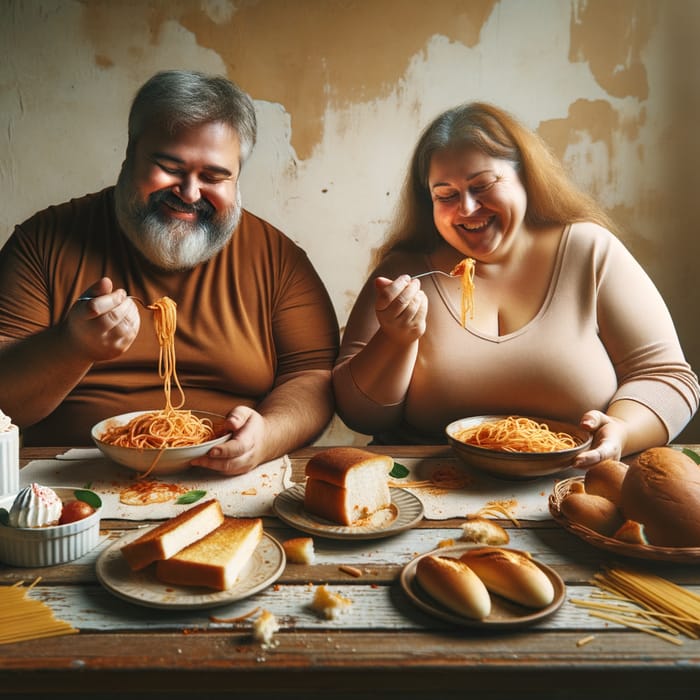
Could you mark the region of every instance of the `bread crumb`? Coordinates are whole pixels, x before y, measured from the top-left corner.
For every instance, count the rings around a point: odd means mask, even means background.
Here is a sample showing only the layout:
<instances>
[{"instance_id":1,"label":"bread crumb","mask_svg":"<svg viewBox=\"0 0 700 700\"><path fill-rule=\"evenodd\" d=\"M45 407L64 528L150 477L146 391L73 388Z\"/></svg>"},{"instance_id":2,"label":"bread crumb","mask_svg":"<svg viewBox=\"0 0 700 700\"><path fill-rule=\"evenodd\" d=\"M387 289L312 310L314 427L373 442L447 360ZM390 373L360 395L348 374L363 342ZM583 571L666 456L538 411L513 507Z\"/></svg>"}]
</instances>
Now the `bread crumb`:
<instances>
[{"instance_id":1,"label":"bread crumb","mask_svg":"<svg viewBox=\"0 0 700 700\"><path fill-rule=\"evenodd\" d=\"M315 560L315 556L314 543L312 537L298 537L285 541L282 545L287 559L290 563L303 564L312 564Z\"/></svg>"},{"instance_id":2,"label":"bread crumb","mask_svg":"<svg viewBox=\"0 0 700 700\"><path fill-rule=\"evenodd\" d=\"M241 492L241 495L252 496L258 495L257 494L257 489L253 487L253 488L248 489Z\"/></svg>"},{"instance_id":3,"label":"bread crumb","mask_svg":"<svg viewBox=\"0 0 700 700\"><path fill-rule=\"evenodd\" d=\"M253 622L253 636L256 641L260 642L264 649L271 648L278 645L272 641L273 636L280 628L279 624L274 614L267 610L263 610L260 616Z\"/></svg>"},{"instance_id":4,"label":"bread crumb","mask_svg":"<svg viewBox=\"0 0 700 700\"><path fill-rule=\"evenodd\" d=\"M357 578L362 576L362 571L358 568L347 565L342 565L338 567L341 572L349 574L349 575Z\"/></svg>"},{"instance_id":5,"label":"bread crumb","mask_svg":"<svg viewBox=\"0 0 700 700\"><path fill-rule=\"evenodd\" d=\"M336 619L352 605L352 600L329 590L326 583L316 588L313 600L311 606L313 610L322 615L327 619Z\"/></svg>"},{"instance_id":6,"label":"bread crumb","mask_svg":"<svg viewBox=\"0 0 700 700\"><path fill-rule=\"evenodd\" d=\"M455 540L452 538L448 539L442 540L438 543L438 548L444 548L449 547L455 545Z\"/></svg>"}]
</instances>

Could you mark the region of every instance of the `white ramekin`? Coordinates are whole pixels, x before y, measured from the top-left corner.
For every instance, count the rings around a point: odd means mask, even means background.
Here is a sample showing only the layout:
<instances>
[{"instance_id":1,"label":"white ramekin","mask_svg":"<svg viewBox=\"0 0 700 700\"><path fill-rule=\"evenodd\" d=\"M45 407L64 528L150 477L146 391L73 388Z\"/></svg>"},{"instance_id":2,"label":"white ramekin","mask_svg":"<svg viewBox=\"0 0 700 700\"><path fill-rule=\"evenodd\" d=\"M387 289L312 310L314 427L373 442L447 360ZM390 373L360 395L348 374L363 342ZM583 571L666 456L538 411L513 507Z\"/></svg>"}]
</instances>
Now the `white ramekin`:
<instances>
[{"instance_id":1,"label":"white ramekin","mask_svg":"<svg viewBox=\"0 0 700 700\"><path fill-rule=\"evenodd\" d=\"M56 565L68 562L83 556L97 546L99 539L99 530L101 507L85 519L62 525L37 528L17 528L0 524L0 562L14 566L25 567L39 567ZM76 488L52 487L64 503L71 500L76 500L74 494ZM9 511L14 498L1 498L0 505Z\"/></svg>"}]
</instances>

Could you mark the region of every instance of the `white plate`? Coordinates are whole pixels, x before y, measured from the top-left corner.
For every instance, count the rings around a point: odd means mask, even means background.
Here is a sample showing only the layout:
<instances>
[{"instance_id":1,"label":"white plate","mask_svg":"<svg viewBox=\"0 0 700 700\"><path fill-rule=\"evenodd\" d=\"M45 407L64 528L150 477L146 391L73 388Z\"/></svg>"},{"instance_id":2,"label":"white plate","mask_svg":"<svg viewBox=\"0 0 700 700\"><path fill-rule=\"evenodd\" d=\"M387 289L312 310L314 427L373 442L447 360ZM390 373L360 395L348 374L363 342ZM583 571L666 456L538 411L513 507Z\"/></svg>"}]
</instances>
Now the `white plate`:
<instances>
[{"instance_id":1,"label":"white plate","mask_svg":"<svg viewBox=\"0 0 700 700\"><path fill-rule=\"evenodd\" d=\"M531 559L549 578L554 588L554 600L546 607L536 610L513 603L490 592L492 607L490 615L482 620L470 619L451 611L428 595L418 583L415 577L416 567L419 560L430 555L458 557L469 549L484 548L485 545L467 544L442 548L420 555L407 564L402 571L400 578L402 588L412 602L428 614L460 626L479 628L506 629L526 627L536 623L556 612L563 603L566 595L566 587L560 576L549 567L535 560ZM522 554L527 553L511 549Z\"/></svg>"},{"instance_id":2,"label":"white plate","mask_svg":"<svg viewBox=\"0 0 700 700\"><path fill-rule=\"evenodd\" d=\"M132 571L120 551L124 545L147 532L142 528L126 534L107 548L99 557L96 566L97 578L106 589L118 597L130 602L148 607L172 609L192 609L216 607L249 597L267 587L279 578L285 566L286 559L283 548L277 541L265 532L262 539L233 587L224 591L216 591L201 587L189 587L162 583L156 579L152 566L140 571Z\"/></svg>"},{"instance_id":3,"label":"white plate","mask_svg":"<svg viewBox=\"0 0 700 700\"><path fill-rule=\"evenodd\" d=\"M273 502L273 509L277 516L286 523L302 531L331 539L361 540L376 539L393 535L410 528L423 517L423 504L416 496L409 492L399 488L390 488L392 508L387 518L386 511L380 511L375 522L364 522L358 525L345 526L334 523L307 512L304 507L305 484L297 484L279 494Z\"/></svg>"}]
</instances>

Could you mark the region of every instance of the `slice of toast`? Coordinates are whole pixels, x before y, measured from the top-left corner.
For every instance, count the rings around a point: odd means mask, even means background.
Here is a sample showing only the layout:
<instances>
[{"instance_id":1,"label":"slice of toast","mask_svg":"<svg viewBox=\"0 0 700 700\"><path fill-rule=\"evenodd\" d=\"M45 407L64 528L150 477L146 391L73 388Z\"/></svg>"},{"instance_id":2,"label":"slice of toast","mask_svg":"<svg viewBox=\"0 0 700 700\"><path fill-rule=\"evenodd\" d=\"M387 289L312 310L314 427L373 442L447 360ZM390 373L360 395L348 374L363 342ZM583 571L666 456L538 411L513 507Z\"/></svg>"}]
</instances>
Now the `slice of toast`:
<instances>
[{"instance_id":1,"label":"slice of toast","mask_svg":"<svg viewBox=\"0 0 700 700\"><path fill-rule=\"evenodd\" d=\"M166 559L215 530L224 522L224 516L219 501L212 499L196 505L169 519L122 547L121 552L132 570L139 570L158 560Z\"/></svg>"},{"instance_id":2,"label":"slice of toast","mask_svg":"<svg viewBox=\"0 0 700 700\"><path fill-rule=\"evenodd\" d=\"M161 582L187 586L201 586L223 591L232 587L255 550L263 535L262 519L258 518L247 519L226 517L222 525L205 537L186 548L167 560L158 561L156 565L156 576Z\"/></svg>"}]
</instances>

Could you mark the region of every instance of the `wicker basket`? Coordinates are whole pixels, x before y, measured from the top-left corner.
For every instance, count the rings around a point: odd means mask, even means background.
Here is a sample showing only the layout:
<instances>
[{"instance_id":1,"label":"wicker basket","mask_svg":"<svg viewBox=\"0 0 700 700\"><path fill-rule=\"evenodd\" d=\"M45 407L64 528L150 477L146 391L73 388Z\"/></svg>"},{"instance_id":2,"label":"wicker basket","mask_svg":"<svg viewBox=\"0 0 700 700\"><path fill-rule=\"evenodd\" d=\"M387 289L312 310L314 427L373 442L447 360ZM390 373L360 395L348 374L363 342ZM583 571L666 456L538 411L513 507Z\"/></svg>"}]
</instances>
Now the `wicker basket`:
<instances>
[{"instance_id":1,"label":"wicker basket","mask_svg":"<svg viewBox=\"0 0 700 700\"><path fill-rule=\"evenodd\" d=\"M549 498L549 509L552 517L568 531L595 547L620 555L640 559L696 564L700 562L700 547L666 547L638 544L632 544L604 536L586 527L572 521L562 514L560 507L562 501L576 482L583 484L584 478L578 476L563 480L555 484L553 491Z\"/></svg>"}]
</instances>

